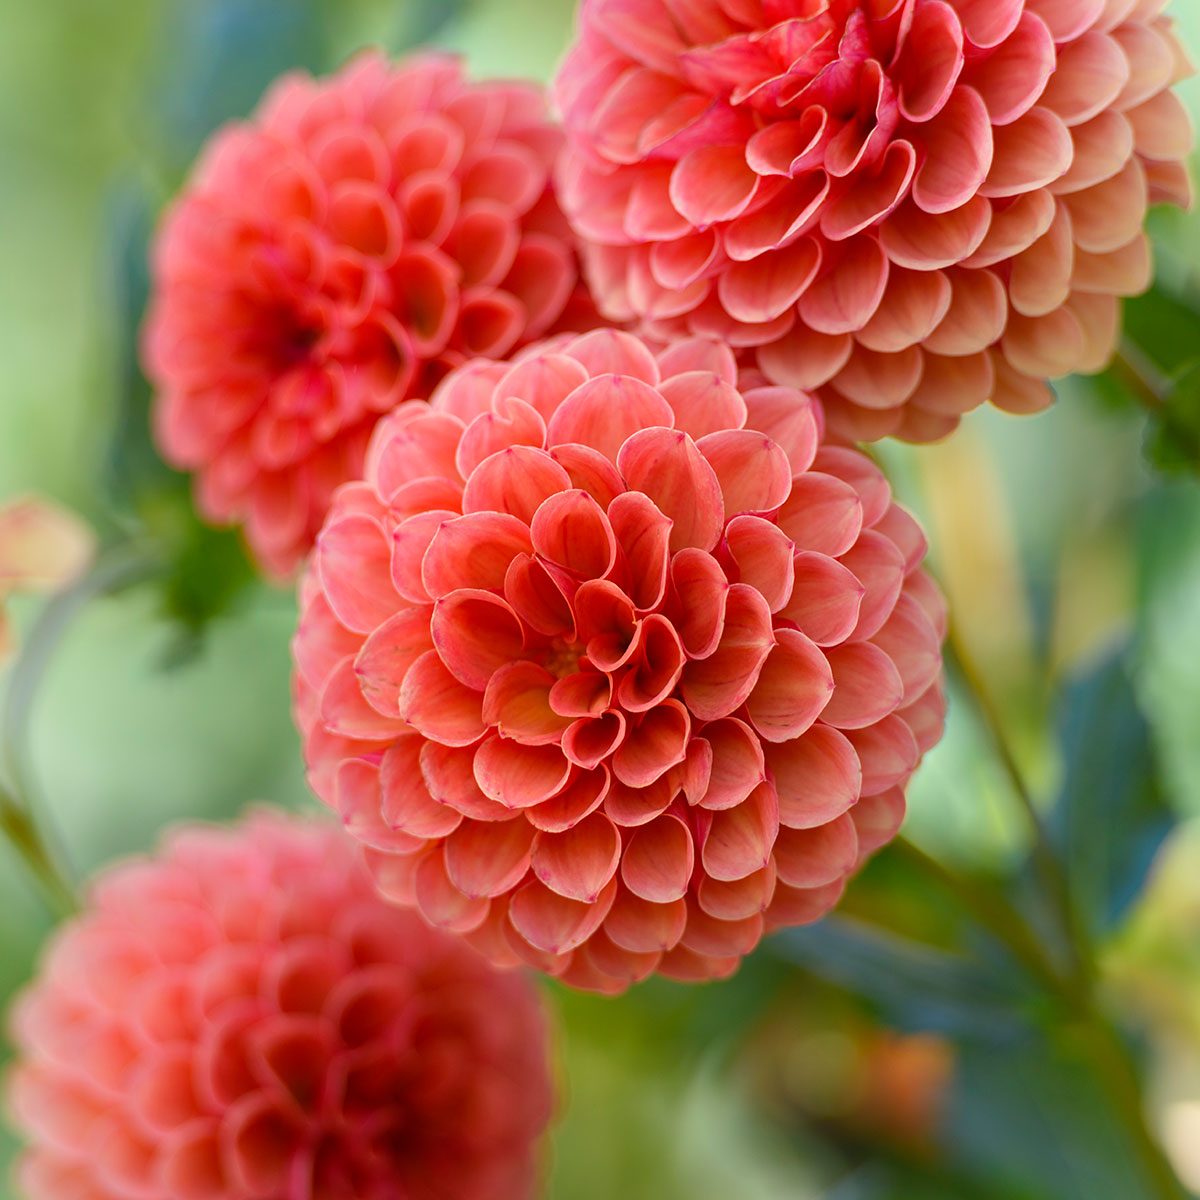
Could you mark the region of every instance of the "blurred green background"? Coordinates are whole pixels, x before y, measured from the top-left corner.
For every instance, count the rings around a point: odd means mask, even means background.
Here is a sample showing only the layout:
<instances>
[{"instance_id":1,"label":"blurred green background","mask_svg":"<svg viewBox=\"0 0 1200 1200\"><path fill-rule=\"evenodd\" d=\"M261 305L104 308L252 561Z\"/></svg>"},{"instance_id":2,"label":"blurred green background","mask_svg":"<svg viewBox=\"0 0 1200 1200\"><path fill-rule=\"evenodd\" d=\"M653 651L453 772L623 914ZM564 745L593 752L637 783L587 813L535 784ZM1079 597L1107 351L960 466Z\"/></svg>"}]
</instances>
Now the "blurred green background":
<instances>
[{"instance_id":1,"label":"blurred green background","mask_svg":"<svg viewBox=\"0 0 1200 1200\"><path fill-rule=\"evenodd\" d=\"M150 845L163 824L182 817L225 818L251 799L307 804L287 700L292 597L251 582L235 542L190 524L180 484L155 463L144 432L145 390L133 360L148 228L208 131L250 109L271 77L296 64L325 71L367 42L398 51L426 38L464 52L475 74L548 76L570 33L571 0L0 0L0 501L34 489L78 509L109 544L146 527L172 548L171 573L93 602L64 630L28 714L28 761L76 872ZM763 948L732 983L693 990L649 983L619 1002L556 992L565 1107L551 1146L549 1195L558 1200L936 1199L1136 1200L1143 1194L1130 1145L1096 1092L1079 1038L903 856L885 852L854 887L843 917ZM1186 470L1165 476L1145 465L1145 414L1115 376L1066 383L1052 412L1026 420L979 412L947 446L885 451L898 493L925 518L964 643L983 670L1103 951L1105 993L1147 1062L1153 1117L1187 1183L1200 1187L1200 489ZM969 703L955 690L948 734L911 789L909 832L916 843L978 879L1025 889L1028 834ZM1130 335L1165 377L1185 371L1200 353L1200 217L1155 214L1160 284L1130 307ZM0 1004L26 977L50 921L17 861L0 845ZM1200 5L1174 4L1188 46L1200 53ZM1160 462L1188 456L1186 440L1151 432ZM30 637L40 605L14 604L17 626ZM1190 81L1185 97L1200 115L1200 86ZM1200 409L1185 385L1182 421Z\"/></svg>"}]
</instances>

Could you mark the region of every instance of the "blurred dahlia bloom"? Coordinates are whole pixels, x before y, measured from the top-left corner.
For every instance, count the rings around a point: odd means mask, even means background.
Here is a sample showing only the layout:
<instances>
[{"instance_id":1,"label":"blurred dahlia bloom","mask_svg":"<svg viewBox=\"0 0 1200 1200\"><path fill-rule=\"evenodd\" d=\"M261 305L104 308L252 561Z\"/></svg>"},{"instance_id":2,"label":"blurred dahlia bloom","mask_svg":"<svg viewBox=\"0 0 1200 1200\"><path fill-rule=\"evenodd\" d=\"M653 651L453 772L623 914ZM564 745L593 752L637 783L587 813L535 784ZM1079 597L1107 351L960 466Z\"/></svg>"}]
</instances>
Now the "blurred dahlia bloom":
<instances>
[{"instance_id":1,"label":"blurred dahlia bloom","mask_svg":"<svg viewBox=\"0 0 1200 1200\"><path fill-rule=\"evenodd\" d=\"M445 370L469 356L503 356L563 321L571 328L588 319L571 239L548 182L561 137L548 120L541 90L521 83L466 83L456 60L428 55L394 65L369 53L326 80L291 74L275 85L250 121L218 132L165 221L153 253L154 286L142 357L157 392L156 435L166 459L198 474L198 507L213 523L243 523L254 554L271 574L288 574L309 547L337 485L359 474L370 430L379 416L407 397L424 397Z\"/></svg>"},{"instance_id":2,"label":"blurred dahlia bloom","mask_svg":"<svg viewBox=\"0 0 1200 1200\"><path fill-rule=\"evenodd\" d=\"M656 337L709 332L742 348L774 382L820 392L831 432L842 438L932 440L952 430L963 413L990 399L1008 412L1034 412L1053 399L1045 379L1103 369L1117 342L1120 298L1146 289L1152 267L1143 225L1148 204L1190 202L1184 159L1192 144L1189 119L1170 87L1190 71L1161 0L582 0L579 37L556 83L569 137L558 181L563 206L588 247L584 256L598 304L613 319L641 318Z\"/></svg>"},{"instance_id":3,"label":"blurred dahlia bloom","mask_svg":"<svg viewBox=\"0 0 1200 1200\"><path fill-rule=\"evenodd\" d=\"M13 1017L18 1057L9 1094L15 1122L31 1144L18 1168L27 1200L184 1200L521 1200L535 1191L535 1141L547 1121L550 1099L543 1018L535 993L520 975L497 973L468 947L380 901L349 842L336 830L260 811L232 830L193 827L171 835L156 858L116 867L99 877L85 912L62 929Z\"/></svg>"},{"instance_id":4,"label":"blurred dahlia bloom","mask_svg":"<svg viewBox=\"0 0 1200 1200\"><path fill-rule=\"evenodd\" d=\"M51 593L68 586L87 570L95 556L96 540L93 531L75 514L41 497L25 496L0 505L0 663L12 651L13 640L4 606L6 598L13 593Z\"/></svg>"},{"instance_id":5,"label":"blurred dahlia bloom","mask_svg":"<svg viewBox=\"0 0 1200 1200\"><path fill-rule=\"evenodd\" d=\"M655 354L634 335L603 330L528 349L513 364L471 363L446 379L429 402L405 403L376 429L364 481L338 493L310 564L294 648L296 708L313 785L363 843L382 891L470 941L499 963L527 962L582 988L615 992L656 971L687 981L728 975L769 929L815 920L837 902L849 874L900 826L906 781L942 730L942 599L920 566L925 539L870 459L849 448L820 448L816 405L783 387L738 388L731 350L699 338Z\"/></svg>"}]
</instances>

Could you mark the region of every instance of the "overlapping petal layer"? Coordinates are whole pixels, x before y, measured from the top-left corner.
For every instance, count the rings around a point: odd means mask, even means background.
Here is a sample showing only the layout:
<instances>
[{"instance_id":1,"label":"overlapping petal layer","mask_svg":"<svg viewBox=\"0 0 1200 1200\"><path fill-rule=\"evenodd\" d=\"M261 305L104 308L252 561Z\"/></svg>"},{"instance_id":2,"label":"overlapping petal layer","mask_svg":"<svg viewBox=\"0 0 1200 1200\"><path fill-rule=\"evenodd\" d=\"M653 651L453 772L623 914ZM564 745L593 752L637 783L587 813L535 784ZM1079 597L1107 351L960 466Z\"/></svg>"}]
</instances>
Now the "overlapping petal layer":
<instances>
[{"instance_id":1,"label":"overlapping petal layer","mask_svg":"<svg viewBox=\"0 0 1200 1200\"><path fill-rule=\"evenodd\" d=\"M456 60L428 55L393 66L379 55L364 55L330 79L287 76L270 91L251 122L226 128L210 144L186 191L170 210L154 250L154 287L144 349L145 368L157 388L156 431L161 450L174 465L198 473L198 503L214 523L243 523L257 559L272 573L287 574L310 546L336 486L360 474L366 443L377 416L407 397L425 397L446 369L472 355L500 356L556 327L585 328L595 321L579 281L572 242L548 181L561 136L547 119L541 92L530 84L464 82Z\"/></svg>"},{"instance_id":2,"label":"overlapping petal layer","mask_svg":"<svg viewBox=\"0 0 1200 1200\"><path fill-rule=\"evenodd\" d=\"M819 447L819 409L799 392L771 386L739 390L733 352L716 341L694 338L655 355L639 338L610 329L529 348L511 364L473 363L448 376L429 402L407 402L379 425L368 454L366 482L346 486L336 497L303 586L294 688L312 784L369 850L380 889L440 926L463 933L497 962L528 962L581 987L613 992L657 970L683 980L724 975L772 928L815 919L835 904L851 871L899 827L905 782L941 731L942 600L921 566L925 540L872 462L855 450Z\"/></svg>"},{"instance_id":3,"label":"overlapping petal layer","mask_svg":"<svg viewBox=\"0 0 1200 1200\"><path fill-rule=\"evenodd\" d=\"M260 812L232 831L192 827L172 835L156 858L119 867L100 877L85 912L58 934L37 982L20 1000L13 1023L19 1058L9 1089L14 1120L31 1144L20 1166L22 1194L32 1200L364 1200L518 1200L535 1192L535 1143L549 1117L550 1097L543 1018L534 990L518 974L498 973L469 948L380 900L344 835L325 827Z\"/></svg>"},{"instance_id":4,"label":"overlapping petal layer","mask_svg":"<svg viewBox=\"0 0 1200 1200\"><path fill-rule=\"evenodd\" d=\"M1150 282L1150 257L1143 225L1148 204L1189 202L1190 121L1171 87L1190 70L1159 0L583 0L578 39L558 77L557 94L570 136L560 171L561 202L588 248L585 257L599 305L615 320L637 319L664 341L683 332L715 334L740 347L775 382L820 393L832 434L852 440L937 438L954 428L963 413L988 400L1009 411L1030 412L1050 402L1047 378L1102 369L1114 348L1121 296L1136 294Z\"/></svg>"}]
</instances>

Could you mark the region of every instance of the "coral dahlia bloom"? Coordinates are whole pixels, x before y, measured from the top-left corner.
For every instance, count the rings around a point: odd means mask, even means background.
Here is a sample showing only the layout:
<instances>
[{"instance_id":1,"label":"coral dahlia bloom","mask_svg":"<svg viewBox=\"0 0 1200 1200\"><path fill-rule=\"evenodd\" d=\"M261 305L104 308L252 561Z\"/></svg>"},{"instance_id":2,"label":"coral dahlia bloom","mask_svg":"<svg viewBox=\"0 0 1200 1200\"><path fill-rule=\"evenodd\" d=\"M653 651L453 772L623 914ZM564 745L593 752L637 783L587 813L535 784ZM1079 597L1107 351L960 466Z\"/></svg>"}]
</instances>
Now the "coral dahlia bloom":
<instances>
[{"instance_id":1,"label":"coral dahlia bloom","mask_svg":"<svg viewBox=\"0 0 1200 1200\"><path fill-rule=\"evenodd\" d=\"M233 830L191 828L172 835L155 858L118 867L100 877L84 913L60 931L32 988L20 999L13 1024L19 1059L9 1087L13 1119L31 1144L20 1165L21 1194L32 1200L515 1200L534 1194L534 1143L546 1123L550 1100L542 1014L534 991L518 974L498 973L469 948L380 900L347 841L337 830L260 812Z\"/></svg>"},{"instance_id":2,"label":"coral dahlia bloom","mask_svg":"<svg viewBox=\"0 0 1200 1200\"><path fill-rule=\"evenodd\" d=\"M821 392L831 432L849 439L933 439L953 429L963 413L989 399L1010 412L1032 412L1052 399L1044 379L1103 368L1118 337L1119 298L1147 287L1151 263L1142 223L1149 203L1189 201L1184 159L1191 145L1190 121L1170 86L1189 71L1161 0L583 0L579 35L556 84L570 139L560 175L561 202L583 239L596 301L613 318L641 317L661 337L682 330L713 333L745 348L774 382Z\"/></svg>"},{"instance_id":3,"label":"coral dahlia bloom","mask_svg":"<svg viewBox=\"0 0 1200 1200\"><path fill-rule=\"evenodd\" d=\"M899 827L905 782L941 731L941 598L920 565L925 540L871 461L853 449L819 448L815 404L780 386L738 390L732 352L700 338L654 354L635 336L606 329L528 349L514 364L474 363L452 374L428 402L405 403L376 429L365 478L337 495L311 562L294 649L296 706L314 787L364 843L384 893L467 937L499 963L530 962L580 987L614 992L657 970L680 979L729 974L769 929L816 919L836 902L851 871Z\"/></svg>"},{"instance_id":4,"label":"coral dahlia bloom","mask_svg":"<svg viewBox=\"0 0 1200 1200\"><path fill-rule=\"evenodd\" d=\"M406 398L425 395L447 368L472 355L501 356L548 331L562 318L584 317L572 242L547 180L561 137L548 121L541 90L520 83L466 83L455 59L423 56L394 65L369 53L325 81L290 74L274 86L251 121L220 131L206 151L185 193L169 211L153 252L154 287L144 346L145 369L157 388L156 432L163 454L176 466L197 472L200 511L214 523L243 523L256 558L273 574L287 574L311 544L335 487L360 473L366 442L378 416Z\"/></svg>"}]
</instances>

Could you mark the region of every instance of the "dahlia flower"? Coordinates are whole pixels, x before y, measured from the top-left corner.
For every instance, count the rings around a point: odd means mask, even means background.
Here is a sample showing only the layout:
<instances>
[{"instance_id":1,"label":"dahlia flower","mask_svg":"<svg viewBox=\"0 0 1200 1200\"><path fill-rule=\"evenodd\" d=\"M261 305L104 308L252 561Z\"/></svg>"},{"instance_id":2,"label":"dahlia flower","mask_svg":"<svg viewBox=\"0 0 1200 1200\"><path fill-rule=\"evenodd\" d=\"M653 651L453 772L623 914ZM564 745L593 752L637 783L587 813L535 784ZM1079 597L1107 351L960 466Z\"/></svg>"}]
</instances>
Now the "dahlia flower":
<instances>
[{"instance_id":1,"label":"dahlia flower","mask_svg":"<svg viewBox=\"0 0 1200 1200\"><path fill-rule=\"evenodd\" d=\"M99 878L85 912L59 932L36 982L18 1003L13 1024L19 1059L9 1089L15 1123L31 1143L18 1170L27 1200L471 1200L517 1200L534 1194L534 1144L548 1117L549 1093L543 1018L535 993L519 975L497 973L469 948L380 900L348 841L337 830L263 812L230 831L194 827L174 834L155 858L114 868Z\"/></svg>"},{"instance_id":2,"label":"dahlia flower","mask_svg":"<svg viewBox=\"0 0 1200 1200\"><path fill-rule=\"evenodd\" d=\"M842 438L931 440L952 430L963 413L988 400L1013 413L1037 410L1053 398L1045 379L1104 368L1118 336L1119 298L1145 289L1152 269L1143 224L1148 204L1189 202L1190 120L1170 87L1190 70L1159 0L582 0L579 35L556 84L569 135L558 182L564 209L588 247L584 256L598 304L612 319L638 319L664 340L683 331L715 334L742 348L774 382L820 392L831 432Z\"/></svg>"},{"instance_id":3,"label":"dahlia flower","mask_svg":"<svg viewBox=\"0 0 1200 1200\"><path fill-rule=\"evenodd\" d=\"M363 843L382 891L469 940L499 963L528 962L583 988L614 992L655 971L686 980L728 975L768 929L813 920L836 903L849 874L900 825L904 784L941 731L941 598L920 565L925 540L872 462L854 449L819 447L817 406L802 394L778 386L739 390L730 349L699 338L655 354L632 334L602 330L528 349L511 364L477 362L450 374L428 402L407 402L379 424L368 455L366 480L339 491L310 563L294 647L296 708L313 785Z\"/></svg>"},{"instance_id":4,"label":"dahlia flower","mask_svg":"<svg viewBox=\"0 0 1200 1200\"><path fill-rule=\"evenodd\" d=\"M560 142L537 87L515 83L465 83L456 60L428 55L394 65L370 53L324 81L293 74L276 83L251 121L219 132L166 219L153 251L154 288L144 342L144 367L157 389L156 436L166 459L198 474L197 501L204 516L216 524L243 523L253 552L271 574L287 574L311 544L335 487L360 473L366 442L378 416L406 398L426 396L440 375L467 356L502 356L565 320L572 328L587 317L572 242L547 179Z\"/></svg>"}]
</instances>

